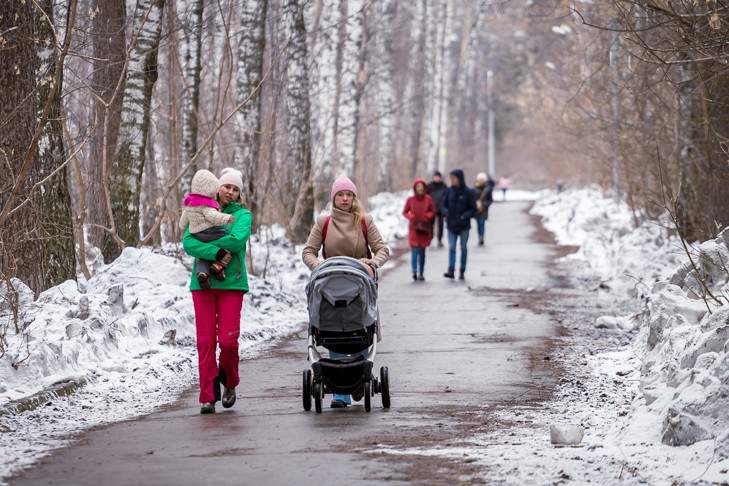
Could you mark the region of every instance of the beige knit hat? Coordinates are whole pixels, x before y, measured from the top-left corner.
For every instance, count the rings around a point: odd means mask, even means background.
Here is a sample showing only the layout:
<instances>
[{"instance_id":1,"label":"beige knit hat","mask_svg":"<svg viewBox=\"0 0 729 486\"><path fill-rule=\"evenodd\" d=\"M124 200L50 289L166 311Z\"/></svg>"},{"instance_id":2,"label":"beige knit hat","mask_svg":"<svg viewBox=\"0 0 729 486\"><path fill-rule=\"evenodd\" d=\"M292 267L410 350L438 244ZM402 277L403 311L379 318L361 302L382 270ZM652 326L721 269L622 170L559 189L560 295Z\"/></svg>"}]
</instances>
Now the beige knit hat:
<instances>
[{"instance_id":1,"label":"beige knit hat","mask_svg":"<svg viewBox=\"0 0 729 486\"><path fill-rule=\"evenodd\" d=\"M197 171L193 177L191 184L191 192L195 194L199 194L212 199L217 195L221 184L215 175L209 171L204 169L202 169Z\"/></svg>"},{"instance_id":2,"label":"beige knit hat","mask_svg":"<svg viewBox=\"0 0 729 486\"><path fill-rule=\"evenodd\" d=\"M241 191L243 187L242 175L241 171L229 167L222 170L222 174L219 180L220 182L220 186L227 184L231 184L236 186Z\"/></svg>"}]
</instances>

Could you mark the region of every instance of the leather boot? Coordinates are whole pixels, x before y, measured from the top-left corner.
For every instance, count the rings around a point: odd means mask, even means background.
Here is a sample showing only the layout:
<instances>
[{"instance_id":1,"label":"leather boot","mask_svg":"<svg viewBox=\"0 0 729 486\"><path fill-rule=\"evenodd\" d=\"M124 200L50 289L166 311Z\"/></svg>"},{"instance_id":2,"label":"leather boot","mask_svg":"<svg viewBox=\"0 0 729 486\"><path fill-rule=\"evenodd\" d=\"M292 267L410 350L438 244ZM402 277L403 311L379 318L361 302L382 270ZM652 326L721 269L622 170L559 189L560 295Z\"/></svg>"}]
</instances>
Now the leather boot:
<instances>
[{"instance_id":1,"label":"leather boot","mask_svg":"<svg viewBox=\"0 0 729 486\"><path fill-rule=\"evenodd\" d=\"M444 272L444 277L452 279L455 278L455 273L454 268L449 268L447 272L445 274Z\"/></svg>"},{"instance_id":2,"label":"leather boot","mask_svg":"<svg viewBox=\"0 0 729 486\"><path fill-rule=\"evenodd\" d=\"M236 391L235 387L229 388L224 388L222 399L222 404L224 408L229 408L233 406L236 401Z\"/></svg>"},{"instance_id":3,"label":"leather boot","mask_svg":"<svg viewBox=\"0 0 729 486\"><path fill-rule=\"evenodd\" d=\"M464 280L465 278L465 270L460 270L459 276L459 280Z\"/></svg>"}]
</instances>

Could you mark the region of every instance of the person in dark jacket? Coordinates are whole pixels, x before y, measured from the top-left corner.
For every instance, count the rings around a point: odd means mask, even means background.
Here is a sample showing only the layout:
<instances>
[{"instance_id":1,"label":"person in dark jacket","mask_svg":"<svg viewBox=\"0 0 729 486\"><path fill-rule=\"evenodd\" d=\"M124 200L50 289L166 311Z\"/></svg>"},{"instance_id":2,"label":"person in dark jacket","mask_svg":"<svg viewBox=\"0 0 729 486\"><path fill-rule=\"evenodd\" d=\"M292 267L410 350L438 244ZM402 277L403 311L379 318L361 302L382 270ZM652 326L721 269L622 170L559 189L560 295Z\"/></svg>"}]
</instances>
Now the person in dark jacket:
<instances>
[{"instance_id":1,"label":"person in dark jacket","mask_svg":"<svg viewBox=\"0 0 729 486\"><path fill-rule=\"evenodd\" d=\"M432 221L435 215L435 208L431 198L427 193L427 187L424 179L416 179L413 184L413 189L414 195L408 198L404 207L403 214L409 221L409 233L408 238L411 249L411 260L413 281L424 281L424 274L425 250L430 244L432 237Z\"/></svg>"},{"instance_id":2,"label":"person in dark jacket","mask_svg":"<svg viewBox=\"0 0 729 486\"><path fill-rule=\"evenodd\" d=\"M463 171L459 169L455 169L450 172L451 185L446 192L443 208L448 229L449 251L449 270L443 275L447 278L454 278L456 258L456 247L459 237L461 251L459 280L464 280L467 260L467 243L471 226L470 219L476 215L476 204L473 190L466 186Z\"/></svg>"},{"instance_id":3,"label":"person in dark jacket","mask_svg":"<svg viewBox=\"0 0 729 486\"><path fill-rule=\"evenodd\" d=\"M488 210L493 201L492 192L493 185L488 184L489 179L486 173L481 172L477 176L475 185L473 189L477 208L475 218L477 223L477 227L479 238L479 246L484 246L485 227L485 223L488 218Z\"/></svg>"},{"instance_id":4,"label":"person in dark jacket","mask_svg":"<svg viewBox=\"0 0 729 486\"><path fill-rule=\"evenodd\" d=\"M435 216L432 221L433 229L431 232L431 238L436 235L438 243L438 248L443 246L442 242L444 221L443 216L443 204L447 188L447 185L442 181L440 172L435 171L433 175L433 180L428 184L427 191L433 201L435 208Z\"/></svg>"}]
</instances>

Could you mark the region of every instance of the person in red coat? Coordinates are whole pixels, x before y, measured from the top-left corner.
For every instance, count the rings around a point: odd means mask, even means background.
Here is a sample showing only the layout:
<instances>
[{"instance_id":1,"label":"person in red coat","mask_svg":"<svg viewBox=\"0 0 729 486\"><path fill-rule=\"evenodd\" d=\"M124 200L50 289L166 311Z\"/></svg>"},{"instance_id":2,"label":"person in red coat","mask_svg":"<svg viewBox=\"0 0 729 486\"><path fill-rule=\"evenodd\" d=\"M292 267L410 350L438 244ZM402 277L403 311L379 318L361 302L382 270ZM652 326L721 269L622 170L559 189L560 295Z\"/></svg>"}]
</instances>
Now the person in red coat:
<instances>
[{"instance_id":1,"label":"person in red coat","mask_svg":"<svg viewBox=\"0 0 729 486\"><path fill-rule=\"evenodd\" d=\"M436 213L434 204L431 198L427 193L427 185L423 179L416 179L413 184L414 195L408 198L405 205L403 213L405 217L409 220L409 244L411 248L411 260L413 281L424 281L425 248L430 245L432 234L432 227L431 222Z\"/></svg>"}]
</instances>

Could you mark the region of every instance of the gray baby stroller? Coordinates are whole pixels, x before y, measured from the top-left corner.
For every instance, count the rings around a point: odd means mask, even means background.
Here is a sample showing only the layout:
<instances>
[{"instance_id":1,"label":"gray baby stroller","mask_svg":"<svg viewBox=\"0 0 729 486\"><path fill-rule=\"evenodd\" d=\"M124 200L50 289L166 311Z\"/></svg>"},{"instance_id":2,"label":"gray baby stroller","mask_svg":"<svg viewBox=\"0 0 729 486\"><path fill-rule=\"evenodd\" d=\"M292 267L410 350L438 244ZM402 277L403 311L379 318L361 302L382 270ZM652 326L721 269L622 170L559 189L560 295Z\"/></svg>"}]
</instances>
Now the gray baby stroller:
<instances>
[{"instance_id":1,"label":"gray baby stroller","mask_svg":"<svg viewBox=\"0 0 729 486\"><path fill-rule=\"evenodd\" d=\"M303 374L303 405L305 410L310 410L313 396L316 413L321 413L323 397L326 393L352 394L361 389L363 393L365 411L371 411L371 398L376 393L381 393L383 408L390 408L389 378L388 367L380 367L379 380L372 373L377 344L377 272L356 259L345 257L333 257L327 259L313 271L306 288L309 315L308 352L311 369L306 369ZM324 359L317 350L317 345L344 356Z\"/></svg>"}]
</instances>

